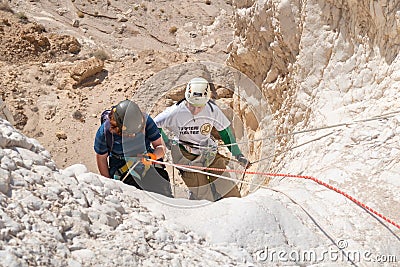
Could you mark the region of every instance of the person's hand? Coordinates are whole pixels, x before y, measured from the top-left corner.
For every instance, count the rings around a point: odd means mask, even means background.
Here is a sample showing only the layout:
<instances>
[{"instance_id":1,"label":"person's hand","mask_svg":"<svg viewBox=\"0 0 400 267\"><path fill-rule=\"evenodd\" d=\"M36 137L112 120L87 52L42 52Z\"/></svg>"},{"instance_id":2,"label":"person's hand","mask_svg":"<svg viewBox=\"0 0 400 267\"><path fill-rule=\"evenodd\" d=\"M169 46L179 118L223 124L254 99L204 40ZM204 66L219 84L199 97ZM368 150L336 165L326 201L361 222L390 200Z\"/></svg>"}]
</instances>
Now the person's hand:
<instances>
[{"instance_id":1,"label":"person's hand","mask_svg":"<svg viewBox=\"0 0 400 267\"><path fill-rule=\"evenodd\" d=\"M242 154L237 155L235 156L237 161L239 162L239 164L246 168L246 169L250 167L251 165L250 161Z\"/></svg>"},{"instance_id":2,"label":"person's hand","mask_svg":"<svg viewBox=\"0 0 400 267\"><path fill-rule=\"evenodd\" d=\"M142 162L145 165L152 165L153 163L153 162L149 160L157 160L157 156L153 153L147 153L143 155Z\"/></svg>"},{"instance_id":3,"label":"person's hand","mask_svg":"<svg viewBox=\"0 0 400 267\"><path fill-rule=\"evenodd\" d=\"M165 145L167 149L171 150L171 144L172 146L171 142L172 143L170 139L166 140L168 141L164 141Z\"/></svg>"}]
</instances>

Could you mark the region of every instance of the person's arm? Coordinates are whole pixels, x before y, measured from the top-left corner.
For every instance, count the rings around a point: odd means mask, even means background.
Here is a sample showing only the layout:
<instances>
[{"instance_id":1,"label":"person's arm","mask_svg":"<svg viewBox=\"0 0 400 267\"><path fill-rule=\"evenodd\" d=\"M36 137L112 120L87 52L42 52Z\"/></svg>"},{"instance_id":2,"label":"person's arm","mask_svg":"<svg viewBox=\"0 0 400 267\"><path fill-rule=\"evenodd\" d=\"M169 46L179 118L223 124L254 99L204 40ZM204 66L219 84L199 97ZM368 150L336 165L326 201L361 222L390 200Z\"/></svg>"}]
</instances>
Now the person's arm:
<instances>
[{"instance_id":1,"label":"person's arm","mask_svg":"<svg viewBox=\"0 0 400 267\"><path fill-rule=\"evenodd\" d=\"M110 176L108 168L108 149L106 137L105 128L104 128L106 123L103 123L99 128L96 133L95 139L94 142L94 148L96 155L96 161L98 169L101 175L110 178Z\"/></svg>"},{"instance_id":2,"label":"person's arm","mask_svg":"<svg viewBox=\"0 0 400 267\"><path fill-rule=\"evenodd\" d=\"M101 175L105 177L110 178L110 174L109 174L107 158L108 158L108 153L107 153L100 155L101 154L96 154L96 160L98 169Z\"/></svg>"},{"instance_id":3,"label":"person's arm","mask_svg":"<svg viewBox=\"0 0 400 267\"><path fill-rule=\"evenodd\" d=\"M171 142L167 135L163 130L162 128L158 128L159 130L165 145L166 145L166 146L169 150L171 145L170 142Z\"/></svg>"},{"instance_id":4,"label":"person's arm","mask_svg":"<svg viewBox=\"0 0 400 267\"><path fill-rule=\"evenodd\" d=\"M154 120L149 116L147 118L146 124L145 135L147 140L149 140L152 146L154 151L152 152L157 160L164 157L166 151L166 147L161 134Z\"/></svg>"},{"instance_id":5,"label":"person's arm","mask_svg":"<svg viewBox=\"0 0 400 267\"><path fill-rule=\"evenodd\" d=\"M222 140L223 140L224 144L229 145L228 148L232 154L239 162L242 165L246 168L250 167L251 165L250 161L246 159L246 158L242 153L240 149L237 144L235 137L232 131L230 126L229 126L221 131L218 131Z\"/></svg>"},{"instance_id":6,"label":"person's arm","mask_svg":"<svg viewBox=\"0 0 400 267\"><path fill-rule=\"evenodd\" d=\"M166 147L162 138L163 137L161 137L156 140L151 142L152 145L154 149L153 153L156 157L158 159L163 158L165 154L166 150Z\"/></svg>"},{"instance_id":7,"label":"person's arm","mask_svg":"<svg viewBox=\"0 0 400 267\"><path fill-rule=\"evenodd\" d=\"M230 126L228 126L228 127L221 131L218 131L219 134L224 143L225 144L230 146L228 148L234 157L242 153L236 142L235 136L234 135L232 131ZM229 144L234 144L232 145Z\"/></svg>"}]
</instances>

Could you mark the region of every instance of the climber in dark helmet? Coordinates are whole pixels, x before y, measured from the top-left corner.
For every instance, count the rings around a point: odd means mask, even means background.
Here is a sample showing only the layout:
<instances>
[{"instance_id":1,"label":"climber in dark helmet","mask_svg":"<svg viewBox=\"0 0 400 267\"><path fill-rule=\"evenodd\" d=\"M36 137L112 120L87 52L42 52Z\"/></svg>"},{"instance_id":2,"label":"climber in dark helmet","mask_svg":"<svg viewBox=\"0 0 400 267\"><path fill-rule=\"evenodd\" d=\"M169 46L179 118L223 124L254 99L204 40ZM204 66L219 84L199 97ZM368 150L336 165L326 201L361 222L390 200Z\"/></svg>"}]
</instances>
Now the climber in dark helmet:
<instances>
[{"instance_id":1,"label":"climber in dark helmet","mask_svg":"<svg viewBox=\"0 0 400 267\"><path fill-rule=\"evenodd\" d=\"M242 153L237 144L231 128L231 123L221 110L211 99L211 84L205 79L201 77L197 77L190 80L186 87L185 94L185 98L158 114L154 119L162 134L167 144L169 139L163 129L168 129L173 136L171 151L172 158L175 164L188 165L207 168L226 169L226 158L217 152L217 144L212 138L211 132L214 127L222 140L228 147L232 154L240 164L246 168L250 167L251 163L245 157ZM231 197L239 197L241 196L237 186L234 182L227 179L220 178L216 179L212 174L219 175L228 176L227 173L219 171L209 171L210 175L205 174L206 170L202 173L185 169L180 171L182 177L191 192L191 198L196 199L206 199L212 201L216 201L222 198Z\"/></svg>"},{"instance_id":2,"label":"climber in dark helmet","mask_svg":"<svg viewBox=\"0 0 400 267\"><path fill-rule=\"evenodd\" d=\"M129 100L123 100L109 110L102 111L101 120L101 124L96 134L94 145L94 149L96 153L96 161L100 174L106 177L116 179L140 189L157 193L170 197L172 196L168 173L165 169L164 165L156 164L151 160L161 161L165 154L166 148L158 128L153 120L149 115L142 112L137 104Z\"/></svg>"}]
</instances>

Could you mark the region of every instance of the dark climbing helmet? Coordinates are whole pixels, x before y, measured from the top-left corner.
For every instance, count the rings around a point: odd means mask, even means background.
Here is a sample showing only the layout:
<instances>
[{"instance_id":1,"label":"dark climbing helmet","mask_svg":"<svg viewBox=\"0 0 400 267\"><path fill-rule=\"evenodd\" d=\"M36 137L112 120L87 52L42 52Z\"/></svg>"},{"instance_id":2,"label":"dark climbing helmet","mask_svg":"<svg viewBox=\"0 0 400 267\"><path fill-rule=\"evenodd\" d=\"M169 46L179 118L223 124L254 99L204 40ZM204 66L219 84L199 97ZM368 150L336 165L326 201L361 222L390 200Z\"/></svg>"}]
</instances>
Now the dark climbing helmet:
<instances>
[{"instance_id":1,"label":"dark climbing helmet","mask_svg":"<svg viewBox=\"0 0 400 267\"><path fill-rule=\"evenodd\" d=\"M122 133L130 135L135 134L143 130L145 122L143 114L138 105L127 99L122 101L112 108L114 118L121 132Z\"/></svg>"}]
</instances>

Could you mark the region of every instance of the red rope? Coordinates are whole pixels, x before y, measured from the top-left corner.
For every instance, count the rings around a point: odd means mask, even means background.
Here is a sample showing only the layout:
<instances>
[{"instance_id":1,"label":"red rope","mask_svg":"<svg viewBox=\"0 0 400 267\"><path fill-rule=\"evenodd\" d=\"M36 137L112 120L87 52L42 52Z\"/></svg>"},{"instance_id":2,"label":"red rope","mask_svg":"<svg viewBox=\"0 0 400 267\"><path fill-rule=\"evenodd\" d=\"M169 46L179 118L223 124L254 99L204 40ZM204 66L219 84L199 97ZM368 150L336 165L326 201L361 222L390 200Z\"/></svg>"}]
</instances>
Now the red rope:
<instances>
[{"instance_id":1,"label":"red rope","mask_svg":"<svg viewBox=\"0 0 400 267\"><path fill-rule=\"evenodd\" d=\"M266 176L284 177L299 178L311 180L319 184L344 196L356 204L374 214L391 224L400 229L400 225L387 217L371 208L343 191L316 178L315 177L299 175L287 174L272 173L258 172L242 170L223 169L213 168L209 168L194 166L185 165L177 164L173 164L174 166L188 168L204 170L216 171L221 172L231 172L235 173L254 174ZM153 161L157 163L162 164L164 162Z\"/></svg>"}]
</instances>

